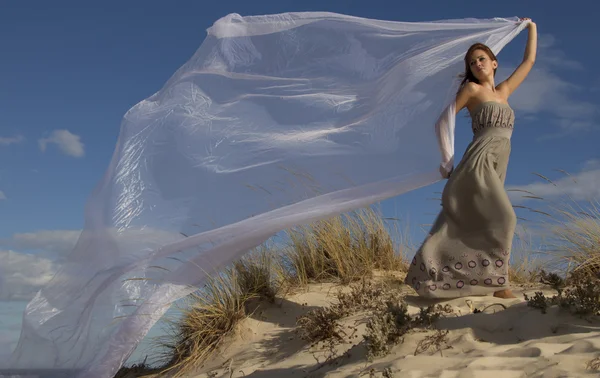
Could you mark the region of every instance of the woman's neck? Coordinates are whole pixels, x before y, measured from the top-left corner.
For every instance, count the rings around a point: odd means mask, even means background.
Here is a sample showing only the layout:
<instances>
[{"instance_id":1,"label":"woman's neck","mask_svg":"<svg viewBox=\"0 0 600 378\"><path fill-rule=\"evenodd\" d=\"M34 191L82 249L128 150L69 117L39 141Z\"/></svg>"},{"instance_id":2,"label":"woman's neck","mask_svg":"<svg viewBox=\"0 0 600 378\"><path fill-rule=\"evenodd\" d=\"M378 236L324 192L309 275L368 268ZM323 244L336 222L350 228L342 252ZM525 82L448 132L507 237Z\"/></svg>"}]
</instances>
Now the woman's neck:
<instances>
[{"instance_id":1,"label":"woman's neck","mask_svg":"<svg viewBox=\"0 0 600 378\"><path fill-rule=\"evenodd\" d=\"M490 80L488 80L480 82L480 85L488 89L493 92L496 92L495 85L493 78Z\"/></svg>"}]
</instances>

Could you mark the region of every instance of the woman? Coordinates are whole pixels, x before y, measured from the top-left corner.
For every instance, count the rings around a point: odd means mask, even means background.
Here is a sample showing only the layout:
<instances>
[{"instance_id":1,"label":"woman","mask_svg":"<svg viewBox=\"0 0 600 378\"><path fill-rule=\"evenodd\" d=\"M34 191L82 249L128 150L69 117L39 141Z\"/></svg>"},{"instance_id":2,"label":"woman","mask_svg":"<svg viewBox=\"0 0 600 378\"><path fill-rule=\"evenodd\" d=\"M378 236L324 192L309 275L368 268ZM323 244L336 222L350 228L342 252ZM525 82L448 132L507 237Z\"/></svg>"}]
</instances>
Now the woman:
<instances>
[{"instance_id":1,"label":"woman","mask_svg":"<svg viewBox=\"0 0 600 378\"><path fill-rule=\"evenodd\" d=\"M514 123L514 113L508 104L508 98L527 76L535 62L537 39L536 24L527 19L520 19L528 21L529 34L523 61L508 79L496 86L494 80L498 64L497 58L487 46L478 43L470 47L465 56L465 74L455 101L456 114L466 106L471 116L474 136L461 161L454 170L439 169L443 176L449 179L442 193L442 209L426 239L412 261L405 282L413 287L421 297L447 298L494 293L497 298L515 298L509 288L508 267L514 230L516 225L516 216L504 187L505 176L511 148L510 139Z\"/></svg>"}]
</instances>

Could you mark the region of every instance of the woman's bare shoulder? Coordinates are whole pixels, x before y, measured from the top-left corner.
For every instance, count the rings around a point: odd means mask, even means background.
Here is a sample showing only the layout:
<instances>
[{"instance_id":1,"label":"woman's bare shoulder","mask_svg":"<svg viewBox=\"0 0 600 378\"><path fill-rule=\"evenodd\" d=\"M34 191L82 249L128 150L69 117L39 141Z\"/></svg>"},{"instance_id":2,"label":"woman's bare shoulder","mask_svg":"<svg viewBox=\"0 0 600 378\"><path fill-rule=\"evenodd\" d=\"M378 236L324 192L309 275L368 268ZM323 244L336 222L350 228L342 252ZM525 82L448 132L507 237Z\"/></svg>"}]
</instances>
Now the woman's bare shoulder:
<instances>
[{"instance_id":1,"label":"woman's bare shoulder","mask_svg":"<svg viewBox=\"0 0 600 378\"><path fill-rule=\"evenodd\" d=\"M478 99L481 86L479 84L471 82L467 82L458 92L456 98L456 114L462 109L466 107L469 109L471 108L474 101L477 102L477 97Z\"/></svg>"}]
</instances>

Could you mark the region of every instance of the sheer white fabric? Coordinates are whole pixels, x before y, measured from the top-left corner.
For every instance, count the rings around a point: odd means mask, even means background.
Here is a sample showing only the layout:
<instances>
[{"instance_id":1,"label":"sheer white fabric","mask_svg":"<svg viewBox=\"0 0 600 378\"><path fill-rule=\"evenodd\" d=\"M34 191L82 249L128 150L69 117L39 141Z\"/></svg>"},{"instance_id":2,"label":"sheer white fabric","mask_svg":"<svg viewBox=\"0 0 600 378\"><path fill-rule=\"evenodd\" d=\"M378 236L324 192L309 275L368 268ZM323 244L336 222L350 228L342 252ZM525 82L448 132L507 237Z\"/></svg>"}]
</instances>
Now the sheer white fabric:
<instances>
[{"instance_id":1,"label":"sheer white fabric","mask_svg":"<svg viewBox=\"0 0 600 378\"><path fill-rule=\"evenodd\" d=\"M85 212L85 226L78 243L56 276L26 307L20 341L8 363L8 368L71 369L86 378L111 378L156 321L163 315L171 303L201 286L207 277L281 230L368 205L438 181L440 160L447 169L453 164L454 100L465 52L472 43L483 42L497 53L526 26L515 18L473 19L412 23L373 20L329 13L290 13L246 18L233 13L215 22L196 54L171 77L163 88L125 113L118 142L108 170L88 201Z\"/></svg>"},{"instance_id":2,"label":"sheer white fabric","mask_svg":"<svg viewBox=\"0 0 600 378\"><path fill-rule=\"evenodd\" d=\"M454 146L455 124L456 105L453 100L440 115L435 124L435 129L441 156L441 161L440 166L443 177L448 177L452 170L454 165Z\"/></svg>"}]
</instances>

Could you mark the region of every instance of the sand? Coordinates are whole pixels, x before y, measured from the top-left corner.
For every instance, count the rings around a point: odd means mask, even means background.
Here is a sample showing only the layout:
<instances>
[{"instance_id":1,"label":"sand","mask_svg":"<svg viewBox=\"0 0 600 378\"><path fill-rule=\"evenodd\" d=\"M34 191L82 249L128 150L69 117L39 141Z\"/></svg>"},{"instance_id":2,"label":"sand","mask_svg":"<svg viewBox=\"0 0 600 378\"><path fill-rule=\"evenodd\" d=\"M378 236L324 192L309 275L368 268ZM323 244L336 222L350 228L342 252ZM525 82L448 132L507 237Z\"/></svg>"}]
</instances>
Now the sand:
<instances>
[{"instance_id":1,"label":"sand","mask_svg":"<svg viewBox=\"0 0 600 378\"><path fill-rule=\"evenodd\" d=\"M436 331L417 332L409 333L402 344L396 345L389 355L367 362L364 337L369 312L361 312L344 319L342 323L348 328L346 342L335 347L336 355L322 345L312 346L301 340L294 331L297 317L316 307L326 306L335 301L335 294L341 287L330 284L314 284L305 291L277 300L275 304L262 303L252 316L242 322L235 337L227 341L220 353L192 377L241 377L264 378L297 377L439 377L447 378L488 377L496 378L600 376L600 372L586 369L587 363L600 355L600 324L594 320L578 318L559 308L550 308L546 314L527 306L522 293L532 294L540 288L513 288L517 299L499 299L491 296L432 301L417 297L406 285L402 288L411 313L417 313L420 308L432 304L451 305L456 314L437 320L436 329L447 332L448 341L440 351L433 349L414 355L419 342ZM482 313L473 313L474 308L482 309L493 304ZM545 294L552 295L552 290L544 289Z\"/></svg>"}]
</instances>

